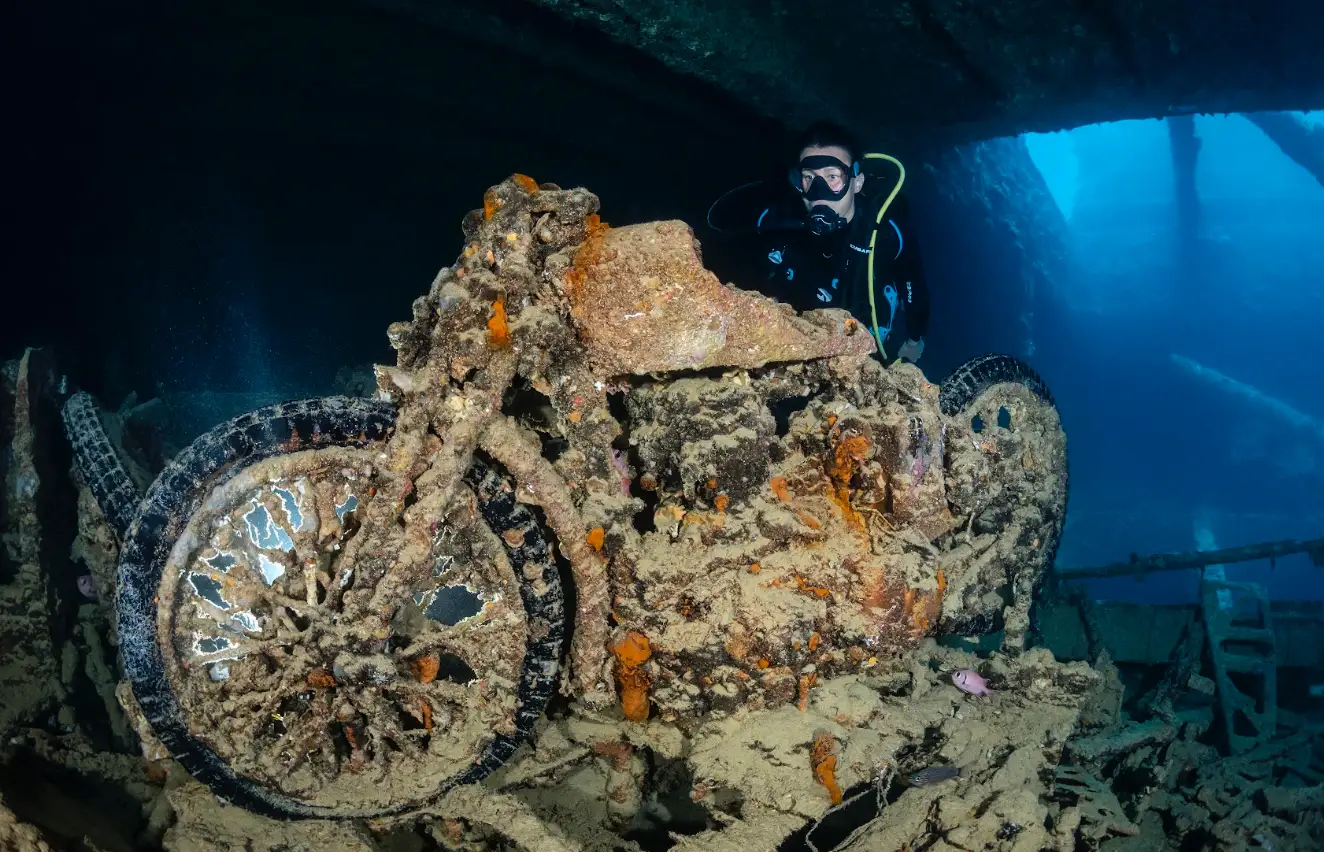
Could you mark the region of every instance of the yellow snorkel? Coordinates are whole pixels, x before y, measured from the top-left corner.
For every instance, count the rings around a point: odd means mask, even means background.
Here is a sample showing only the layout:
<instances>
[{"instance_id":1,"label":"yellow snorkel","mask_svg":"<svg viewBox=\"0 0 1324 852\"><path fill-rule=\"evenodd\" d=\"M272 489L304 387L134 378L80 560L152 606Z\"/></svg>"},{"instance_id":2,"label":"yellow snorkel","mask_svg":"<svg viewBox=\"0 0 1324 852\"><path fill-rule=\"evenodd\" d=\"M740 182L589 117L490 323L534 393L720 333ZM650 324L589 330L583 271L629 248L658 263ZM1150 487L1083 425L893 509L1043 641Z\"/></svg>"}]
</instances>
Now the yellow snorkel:
<instances>
[{"instance_id":1,"label":"yellow snorkel","mask_svg":"<svg viewBox=\"0 0 1324 852\"><path fill-rule=\"evenodd\" d=\"M899 193L905 180L905 169L900 161L888 155L879 153L867 153L862 156L866 159L882 159L894 164L900 173L893 189L877 212L875 227L870 237L867 273L867 286L873 334L877 343L879 352L883 359L887 357L883 345L883 339L879 332L874 289L874 260L877 232L891 204Z\"/></svg>"}]
</instances>

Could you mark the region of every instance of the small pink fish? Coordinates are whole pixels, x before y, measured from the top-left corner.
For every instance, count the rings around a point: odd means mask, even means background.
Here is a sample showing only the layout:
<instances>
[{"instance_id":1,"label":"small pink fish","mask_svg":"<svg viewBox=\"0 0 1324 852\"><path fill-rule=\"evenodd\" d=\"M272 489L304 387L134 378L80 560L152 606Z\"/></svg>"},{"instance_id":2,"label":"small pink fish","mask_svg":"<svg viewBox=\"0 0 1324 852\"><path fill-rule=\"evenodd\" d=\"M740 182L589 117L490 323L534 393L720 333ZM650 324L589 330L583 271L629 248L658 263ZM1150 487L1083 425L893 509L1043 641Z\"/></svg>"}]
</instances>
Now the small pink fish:
<instances>
[{"instance_id":1,"label":"small pink fish","mask_svg":"<svg viewBox=\"0 0 1324 852\"><path fill-rule=\"evenodd\" d=\"M995 692L988 687L986 680L975 671L967 669L954 672L951 679L956 687L967 694L991 697Z\"/></svg>"},{"instance_id":2,"label":"small pink fish","mask_svg":"<svg viewBox=\"0 0 1324 852\"><path fill-rule=\"evenodd\" d=\"M83 596L89 600L95 601L99 599L94 576L91 573L78 576L76 582L78 590Z\"/></svg>"}]
</instances>

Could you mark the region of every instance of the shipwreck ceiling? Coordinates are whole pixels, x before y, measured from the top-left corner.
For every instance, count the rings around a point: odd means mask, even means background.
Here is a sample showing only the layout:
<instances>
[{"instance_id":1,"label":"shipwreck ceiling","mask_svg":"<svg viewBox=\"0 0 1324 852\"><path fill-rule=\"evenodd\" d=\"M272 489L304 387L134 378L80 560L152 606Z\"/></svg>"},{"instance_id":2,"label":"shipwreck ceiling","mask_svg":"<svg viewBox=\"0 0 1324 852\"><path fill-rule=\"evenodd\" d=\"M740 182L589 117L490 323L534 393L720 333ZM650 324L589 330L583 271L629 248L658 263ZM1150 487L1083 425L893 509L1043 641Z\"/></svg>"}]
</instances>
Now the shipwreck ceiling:
<instances>
[{"instance_id":1,"label":"shipwreck ceiling","mask_svg":"<svg viewBox=\"0 0 1324 852\"><path fill-rule=\"evenodd\" d=\"M1317 47L1324 30L1324 5L1296 0L1273 3L1193 0L916 0L883 3L855 0L832 4L754 0L509 0L484 6L483 18L505 17L509 41L533 48L533 39L516 28L530 13L547 12L642 52L680 74L708 84L756 112L795 127L824 114L843 119L872 136L937 132L940 138L958 141L1064 128L1088 123L1180 113L1319 108L1324 105L1324 55ZM417 0L363 0L434 21L442 14L474 24L479 16L436 11L438 5Z\"/></svg>"},{"instance_id":2,"label":"shipwreck ceiling","mask_svg":"<svg viewBox=\"0 0 1324 852\"><path fill-rule=\"evenodd\" d=\"M1324 54L1316 49L1324 28L1324 4L1287 0L1274 4L1188 0L844 0L836 5L745 0L334 0L283 3L278 13L257 0L210 5L147 0L131 15L92 0L67 0L14 13L4 29L26 79L43 87L18 91L48 113L52 87L74 108L100 112L116 134L148 124L175 133L182 122L291 135L425 156L452 141L457 128L490 139L514 139L537 111L539 150L576 148L606 139L684 159L702 147L766 148L771 138L824 115L849 122L871 141L889 146L968 141L1119 119L1196 112L1241 112L1324 107ZM628 148L603 145L620 163L639 159Z\"/></svg>"}]
</instances>

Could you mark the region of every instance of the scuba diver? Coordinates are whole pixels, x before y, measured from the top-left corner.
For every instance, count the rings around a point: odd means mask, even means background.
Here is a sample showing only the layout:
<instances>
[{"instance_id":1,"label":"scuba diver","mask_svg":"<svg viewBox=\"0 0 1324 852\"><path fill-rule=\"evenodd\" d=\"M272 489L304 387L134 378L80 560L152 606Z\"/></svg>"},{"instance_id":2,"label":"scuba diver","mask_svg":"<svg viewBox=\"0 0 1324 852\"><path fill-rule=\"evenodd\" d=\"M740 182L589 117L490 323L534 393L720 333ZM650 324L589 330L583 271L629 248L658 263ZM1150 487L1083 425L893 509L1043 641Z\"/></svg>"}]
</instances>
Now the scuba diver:
<instances>
[{"instance_id":1,"label":"scuba diver","mask_svg":"<svg viewBox=\"0 0 1324 852\"><path fill-rule=\"evenodd\" d=\"M800 311L830 307L846 309L873 333L884 363L899 358L914 362L922 356L930 304L916 243L909 227L905 204L899 195L905 174L902 163L884 154L864 154L847 129L829 122L817 122L801 135L787 180L756 182L732 189L713 204L708 213L707 224L721 236L754 241L753 251L761 253L755 289ZM888 164L883 174L865 174L861 160Z\"/></svg>"}]
</instances>

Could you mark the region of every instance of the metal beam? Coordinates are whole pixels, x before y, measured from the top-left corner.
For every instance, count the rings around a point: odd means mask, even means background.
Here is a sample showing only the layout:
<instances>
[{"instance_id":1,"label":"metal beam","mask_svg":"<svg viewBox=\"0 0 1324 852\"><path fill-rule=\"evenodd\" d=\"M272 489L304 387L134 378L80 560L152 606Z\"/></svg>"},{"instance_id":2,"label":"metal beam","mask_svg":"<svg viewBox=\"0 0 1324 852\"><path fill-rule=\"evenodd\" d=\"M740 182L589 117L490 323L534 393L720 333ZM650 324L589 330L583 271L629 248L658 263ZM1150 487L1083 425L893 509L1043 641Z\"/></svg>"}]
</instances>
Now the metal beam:
<instances>
[{"instance_id":1,"label":"metal beam","mask_svg":"<svg viewBox=\"0 0 1324 852\"><path fill-rule=\"evenodd\" d=\"M1202 568L1209 565L1234 563L1265 559L1274 560L1281 557L1298 553L1308 553L1317 567L1324 566L1324 538L1303 541L1283 540L1210 551L1193 551L1143 556L1133 555L1130 560L1100 566L1075 569L1056 569L1058 581L1139 575L1156 572Z\"/></svg>"},{"instance_id":2,"label":"metal beam","mask_svg":"<svg viewBox=\"0 0 1324 852\"><path fill-rule=\"evenodd\" d=\"M1256 125L1288 156L1312 174L1318 182L1324 185L1324 128L1308 122L1297 113L1287 112L1260 112L1246 114L1247 118Z\"/></svg>"}]
</instances>

